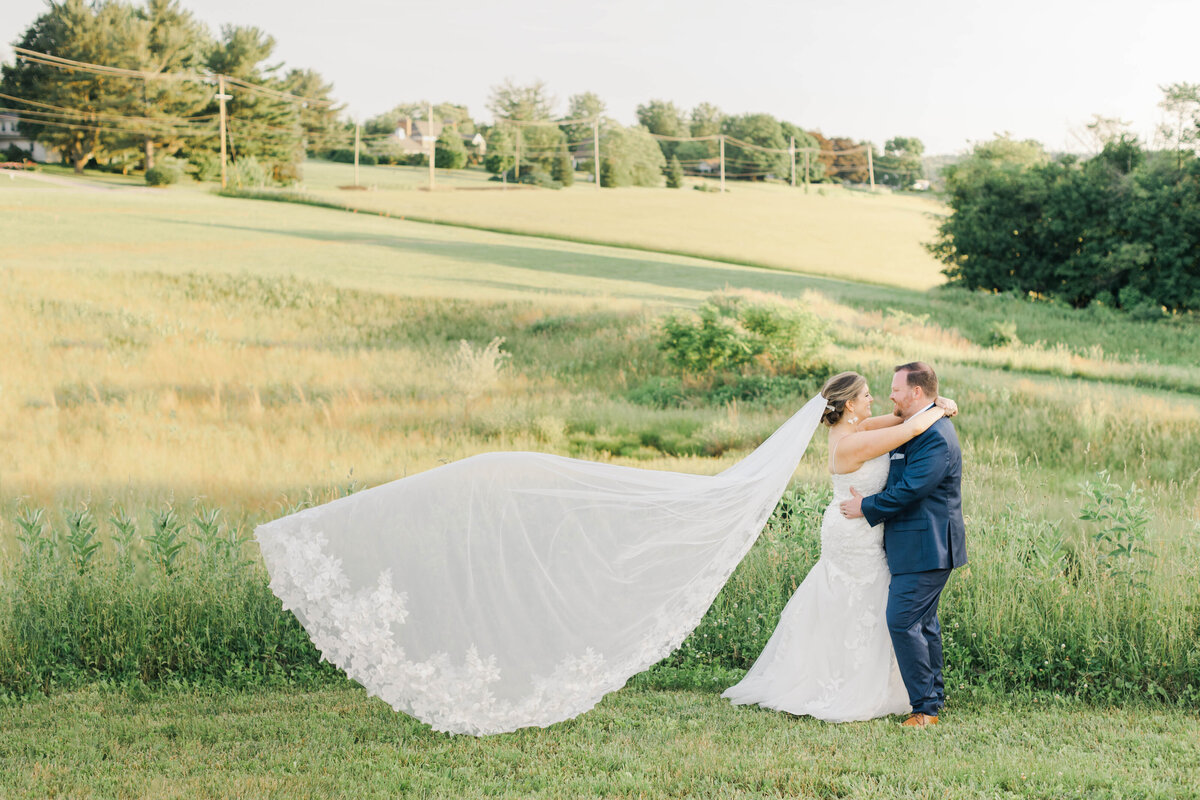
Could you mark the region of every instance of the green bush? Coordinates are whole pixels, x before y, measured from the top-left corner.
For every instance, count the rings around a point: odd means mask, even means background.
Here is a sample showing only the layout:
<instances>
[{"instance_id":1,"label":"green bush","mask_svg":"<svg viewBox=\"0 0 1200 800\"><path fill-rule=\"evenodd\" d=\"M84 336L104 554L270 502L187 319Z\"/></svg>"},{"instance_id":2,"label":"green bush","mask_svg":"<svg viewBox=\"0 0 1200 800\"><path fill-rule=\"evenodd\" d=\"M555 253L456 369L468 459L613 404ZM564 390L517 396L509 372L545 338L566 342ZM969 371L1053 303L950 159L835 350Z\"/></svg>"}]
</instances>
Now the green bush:
<instances>
[{"instance_id":1,"label":"green bush","mask_svg":"<svg viewBox=\"0 0 1200 800\"><path fill-rule=\"evenodd\" d=\"M178 183L183 176L184 170L182 163L178 159L168 158L163 158L152 168L147 170L145 174L146 183L151 186L165 186Z\"/></svg>"},{"instance_id":2,"label":"green bush","mask_svg":"<svg viewBox=\"0 0 1200 800\"><path fill-rule=\"evenodd\" d=\"M237 160L228 171L228 182L230 186L237 189L263 187L269 183L269 174L265 166L261 164L255 157L249 156Z\"/></svg>"},{"instance_id":3,"label":"green bush","mask_svg":"<svg viewBox=\"0 0 1200 800\"><path fill-rule=\"evenodd\" d=\"M437 139L435 146L435 166L439 168L460 169L466 165L467 159L467 152L460 135L453 127L445 126Z\"/></svg>"},{"instance_id":4,"label":"green bush","mask_svg":"<svg viewBox=\"0 0 1200 800\"><path fill-rule=\"evenodd\" d=\"M334 162L353 164L355 160L354 150L351 148L343 148L331 151L328 158ZM358 163L362 166L372 166L377 164L379 159L373 154L364 151L360 149Z\"/></svg>"},{"instance_id":5,"label":"green bush","mask_svg":"<svg viewBox=\"0 0 1200 800\"><path fill-rule=\"evenodd\" d=\"M819 318L780 297L753 292L725 291L708 297L695 314L671 314L662 320L659 347L670 363L688 375L698 376L730 371L740 372L755 364L768 374L805 374L820 365L818 354L829 340L826 328Z\"/></svg>"},{"instance_id":6,"label":"green bush","mask_svg":"<svg viewBox=\"0 0 1200 800\"><path fill-rule=\"evenodd\" d=\"M1070 155L1051 162L1041 150L1003 138L978 145L971 156L946 170L948 202L953 211L939 227L937 239L927 247L943 263L950 282L967 288L1030 293L1082 308L1096 301L1122 308L1141 320L1162 319L1164 309L1181 312L1200 310L1200 159L1143 151L1135 139L1124 137L1108 144L1100 155L1082 162Z\"/></svg>"},{"instance_id":7,"label":"green bush","mask_svg":"<svg viewBox=\"0 0 1200 800\"><path fill-rule=\"evenodd\" d=\"M197 181L206 182L216 181L220 179L220 158L218 154L208 150L196 150L187 155L187 169Z\"/></svg>"}]
</instances>

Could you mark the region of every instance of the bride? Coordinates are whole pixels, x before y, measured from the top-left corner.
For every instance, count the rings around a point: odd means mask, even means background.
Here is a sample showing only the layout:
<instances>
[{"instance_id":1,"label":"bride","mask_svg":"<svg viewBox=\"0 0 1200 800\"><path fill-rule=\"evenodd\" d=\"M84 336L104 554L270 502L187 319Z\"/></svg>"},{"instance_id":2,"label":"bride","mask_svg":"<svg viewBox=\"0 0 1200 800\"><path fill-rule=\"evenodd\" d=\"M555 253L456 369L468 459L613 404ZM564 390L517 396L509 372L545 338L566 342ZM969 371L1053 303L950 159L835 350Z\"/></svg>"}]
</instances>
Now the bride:
<instances>
[{"instance_id":1,"label":"bride","mask_svg":"<svg viewBox=\"0 0 1200 800\"><path fill-rule=\"evenodd\" d=\"M845 519L837 506L854 490L867 496L883 489L889 472L889 452L924 432L939 419L957 413L954 402L943 398L932 407L903 421L896 415L869 417L872 399L864 377L848 371L830 379L820 393L828 402L821 421L829 427L829 462L834 494L821 526L821 557L789 600L767 645L743 680L722 693L735 704L750 704L833 722L864 720L887 715L909 713L910 701L897 664L885 616L890 575L883 548L883 525L872 527L862 518Z\"/></svg>"},{"instance_id":2,"label":"bride","mask_svg":"<svg viewBox=\"0 0 1200 800\"><path fill-rule=\"evenodd\" d=\"M830 426L836 491L870 493L882 486L888 463L881 455L944 412L938 408L903 424L889 417L861 421L871 406L864 380L855 375L831 380L829 396L816 395L743 460L715 475L684 474L526 452L484 453L381 485L259 525L255 532L274 592L307 631L320 655L393 707L444 731L479 736L556 723L584 713L634 675L668 656L691 633L761 532L823 418ZM880 606L888 581L877 529L826 517L824 557L793 598L779 629L748 679L730 691L741 702L758 702L804 713L847 719L899 710L902 696Z\"/></svg>"}]
</instances>

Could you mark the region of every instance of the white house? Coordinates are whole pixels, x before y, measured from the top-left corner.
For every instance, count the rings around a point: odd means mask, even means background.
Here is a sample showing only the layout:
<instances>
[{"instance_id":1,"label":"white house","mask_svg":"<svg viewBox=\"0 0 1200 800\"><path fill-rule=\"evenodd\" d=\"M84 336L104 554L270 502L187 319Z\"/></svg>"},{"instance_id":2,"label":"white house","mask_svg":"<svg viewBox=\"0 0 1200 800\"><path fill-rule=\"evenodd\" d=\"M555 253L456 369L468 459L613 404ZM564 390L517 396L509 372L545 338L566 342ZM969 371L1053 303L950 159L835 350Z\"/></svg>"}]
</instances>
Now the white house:
<instances>
[{"instance_id":1,"label":"white house","mask_svg":"<svg viewBox=\"0 0 1200 800\"><path fill-rule=\"evenodd\" d=\"M428 155L432 150L445 125L454 123L434 122L424 120L402 119L399 123L394 135L402 150L411 153L420 153ZM477 132L473 134L460 134L464 144L469 149L473 149L481 156L486 153L486 144L482 135Z\"/></svg>"},{"instance_id":2,"label":"white house","mask_svg":"<svg viewBox=\"0 0 1200 800\"><path fill-rule=\"evenodd\" d=\"M39 162L56 162L60 160L58 153L49 151L40 143L21 133L17 127L20 120L19 115L8 113L0 113L0 157L10 147L14 145L27 153L26 157Z\"/></svg>"}]
</instances>

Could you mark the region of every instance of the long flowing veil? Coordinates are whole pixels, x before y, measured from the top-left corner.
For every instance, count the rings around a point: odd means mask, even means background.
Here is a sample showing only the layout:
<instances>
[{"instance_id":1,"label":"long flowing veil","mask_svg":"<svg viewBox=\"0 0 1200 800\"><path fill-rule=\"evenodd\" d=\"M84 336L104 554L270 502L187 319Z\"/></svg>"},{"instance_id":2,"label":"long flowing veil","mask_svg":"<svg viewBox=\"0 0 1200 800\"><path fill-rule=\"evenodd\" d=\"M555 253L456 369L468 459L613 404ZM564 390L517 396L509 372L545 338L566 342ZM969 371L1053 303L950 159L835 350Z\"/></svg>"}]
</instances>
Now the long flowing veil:
<instances>
[{"instance_id":1,"label":"long flowing veil","mask_svg":"<svg viewBox=\"0 0 1200 800\"><path fill-rule=\"evenodd\" d=\"M826 401L818 394L741 462L714 476L639 469L529 452L481 454L262 524L255 529L274 592L306 628L323 657L384 701L442 731L482 735L551 724L578 715L677 648L694 628L761 531L785 489L822 416Z\"/></svg>"}]
</instances>

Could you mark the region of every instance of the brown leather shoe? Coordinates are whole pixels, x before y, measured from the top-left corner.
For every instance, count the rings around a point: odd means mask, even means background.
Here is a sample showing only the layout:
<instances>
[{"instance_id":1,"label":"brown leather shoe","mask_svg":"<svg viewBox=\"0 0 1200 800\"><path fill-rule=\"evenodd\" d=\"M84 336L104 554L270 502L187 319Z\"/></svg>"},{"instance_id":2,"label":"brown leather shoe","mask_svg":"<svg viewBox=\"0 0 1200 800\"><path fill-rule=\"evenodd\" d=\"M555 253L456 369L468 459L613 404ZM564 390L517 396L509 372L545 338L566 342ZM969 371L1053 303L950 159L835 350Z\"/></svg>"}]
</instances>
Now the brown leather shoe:
<instances>
[{"instance_id":1,"label":"brown leather shoe","mask_svg":"<svg viewBox=\"0 0 1200 800\"><path fill-rule=\"evenodd\" d=\"M901 725L902 727L919 728L924 728L928 726L938 724L938 717L933 715L929 715L921 713L912 713Z\"/></svg>"}]
</instances>

